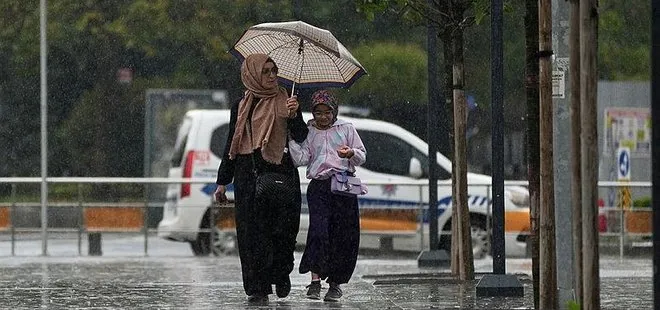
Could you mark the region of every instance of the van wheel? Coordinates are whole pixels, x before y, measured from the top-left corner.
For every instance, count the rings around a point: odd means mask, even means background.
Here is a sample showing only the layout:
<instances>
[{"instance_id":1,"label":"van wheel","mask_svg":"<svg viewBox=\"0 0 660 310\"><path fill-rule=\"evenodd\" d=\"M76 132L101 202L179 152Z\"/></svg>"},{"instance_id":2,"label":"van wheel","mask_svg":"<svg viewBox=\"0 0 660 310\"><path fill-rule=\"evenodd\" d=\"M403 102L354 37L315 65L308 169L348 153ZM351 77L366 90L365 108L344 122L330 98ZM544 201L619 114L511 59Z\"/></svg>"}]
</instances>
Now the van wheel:
<instances>
[{"instance_id":1,"label":"van wheel","mask_svg":"<svg viewBox=\"0 0 660 310\"><path fill-rule=\"evenodd\" d=\"M473 259L480 259L491 254L491 243L486 226L486 220L482 217L472 216L470 217L471 231L471 237L473 252ZM439 248L451 252L451 220L449 220L443 229L439 239Z\"/></svg>"}]
</instances>

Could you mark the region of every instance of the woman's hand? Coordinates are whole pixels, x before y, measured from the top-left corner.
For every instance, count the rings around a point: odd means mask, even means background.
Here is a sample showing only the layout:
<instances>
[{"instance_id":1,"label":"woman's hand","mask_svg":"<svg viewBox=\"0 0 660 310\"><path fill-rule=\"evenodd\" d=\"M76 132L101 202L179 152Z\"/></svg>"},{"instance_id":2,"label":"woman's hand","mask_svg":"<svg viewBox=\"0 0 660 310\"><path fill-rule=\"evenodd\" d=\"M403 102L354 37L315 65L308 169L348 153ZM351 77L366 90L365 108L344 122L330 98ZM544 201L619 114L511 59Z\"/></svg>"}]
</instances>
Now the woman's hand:
<instances>
[{"instance_id":1,"label":"woman's hand","mask_svg":"<svg viewBox=\"0 0 660 310\"><path fill-rule=\"evenodd\" d=\"M354 151L348 146L344 145L340 147L339 147L337 151L339 157L342 158L350 158L354 155Z\"/></svg>"},{"instance_id":2,"label":"woman's hand","mask_svg":"<svg viewBox=\"0 0 660 310\"><path fill-rule=\"evenodd\" d=\"M286 106L287 106L288 112L288 116L289 118L293 118L296 117L296 113L299 107L299 104L297 100L297 96L295 95L287 99Z\"/></svg>"},{"instance_id":3,"label":"woman's hand","mask_svg":"<svg viewBox=\"0 0 660 310\"><path fill-rule=\"evenodd\" d=\"M223 185L218 185L214 193L214 197L216 202L221 203L223 203L227 201L226 192L226 187Z\"/></svg>"}]
</instances>

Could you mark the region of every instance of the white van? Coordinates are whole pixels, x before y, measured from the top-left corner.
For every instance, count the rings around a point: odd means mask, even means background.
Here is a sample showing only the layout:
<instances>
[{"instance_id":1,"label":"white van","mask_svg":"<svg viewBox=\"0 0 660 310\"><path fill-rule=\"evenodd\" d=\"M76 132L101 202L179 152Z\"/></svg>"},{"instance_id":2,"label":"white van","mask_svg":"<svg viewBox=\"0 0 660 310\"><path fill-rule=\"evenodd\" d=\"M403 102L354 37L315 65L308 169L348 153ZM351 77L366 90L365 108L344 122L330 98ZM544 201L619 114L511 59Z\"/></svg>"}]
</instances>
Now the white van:
<instances>
[{"instance_id":1,"label":"white van","mask_svg":"<svg viewBox=\"0 0 660 310\"><path fill-rule=\"evenodd\" d=\"M424 234L428 237L428 225L420 225L420 206L428 203L428 145L421 139L395 124L371 119L339 117L354 124L367 148L367 162L356 170L356 175L368 184L372 181L379 184L369 185L369 193L359 197L361 220L361 247L378 247L383 240L408 239L405 244L413 245L412 250L419 250L423 243ZM174 184L169 186L163 212L163 218L158 227L160 237L176 241L189 242L195 255L206 255L235 249L233 213L232 208L222 208L216 213L210 209L215 183L205 184ZM215 178L229 130L230 110L191 110L186 113L179 130L169 173L170 178ZM482 257L490 252L490 241L488 231L490 224L490 176L468 173L468 201L471 217L473 250L476 258ZM526 188L508 185L505 189L505 252L507 256L526 256L526 237L529 231L529 196ZM438 195L438 227L442 232L439 239L441 248L448 248L450 244L451 162L444 156L438 153L437 160L439 180ZM298 243L305 244L308 221L305 193L308 181L305 177L305 167L299 167L303 197L303 211ZM212 218L216 219L215 234L209 234ZM230 184L228 188L228 199L233 200L233 190ZM422 215L424 224L429 222L426 210ZM311 119L311 113L302 113L305 120Z\"/></svg>"}]
</instances>

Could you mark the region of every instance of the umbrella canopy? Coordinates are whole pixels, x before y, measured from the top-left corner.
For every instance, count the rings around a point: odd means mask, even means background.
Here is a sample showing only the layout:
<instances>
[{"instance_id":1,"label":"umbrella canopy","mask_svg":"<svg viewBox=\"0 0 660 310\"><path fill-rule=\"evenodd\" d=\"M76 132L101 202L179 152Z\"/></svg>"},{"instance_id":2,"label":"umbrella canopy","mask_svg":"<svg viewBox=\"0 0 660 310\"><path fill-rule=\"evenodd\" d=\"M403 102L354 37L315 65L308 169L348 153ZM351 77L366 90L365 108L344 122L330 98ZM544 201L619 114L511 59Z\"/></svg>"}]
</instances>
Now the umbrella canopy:
<instances>
[{"instance_id":1,"label":"umbrella canopy","mask_svg":"<svg viewBox=\"0 0 660 310\"><path fill-rule=\"evenodd\" d=\"M269 55L278 66L278 77L284 84L307 88L318 87L339 87L348 88L361 76L367 73L365 69L335 37L330 31L313 26L301 21L294 21L290 22L265 23L252 26L246 31L230 51L236 57L241 61L250 54L261 53Z\"/></svg>"}]
</instances>

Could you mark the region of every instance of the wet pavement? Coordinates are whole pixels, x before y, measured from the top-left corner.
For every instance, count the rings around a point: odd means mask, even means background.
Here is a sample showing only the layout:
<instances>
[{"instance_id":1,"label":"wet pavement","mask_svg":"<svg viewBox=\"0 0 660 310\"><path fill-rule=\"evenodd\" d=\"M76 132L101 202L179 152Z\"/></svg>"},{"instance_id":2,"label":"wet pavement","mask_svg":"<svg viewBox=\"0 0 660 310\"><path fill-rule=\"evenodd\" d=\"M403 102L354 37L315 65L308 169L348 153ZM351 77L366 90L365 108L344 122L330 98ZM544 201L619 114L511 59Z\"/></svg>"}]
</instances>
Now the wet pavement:
<instances>
[{"instance_id":1,"label":"wet pavement","mask_svg":"<svg viewBox=\"0 0 660 310\"><path fill-rule=\"evenodd\" d=\"M344 296L339 303L308 300L303 296L310 276L292 273L292 290L289 297L281 299L271 294L269 303L249 305L243 292L238 257L231 256L199 258L193 257L142 257L12 256L0 258L0 308L5 309L533 309L531 280L528 275L531 264L530 259L507 259L507 273L518 274L526 294L521 298L501 297L477 298L475 292L476 281L461 283L447 275L446 270L419 269L414 258L384 258L361 256L351 282L343 286ZM601 289L602 309L652 309L652 263L650 259L601 259ZM492 269L492 260L487 259L474 262L479 277ZM300 261L300 253L296 253L296 262ZM322 294L328 289L325 282Z\"/></svg>"}]
</instances>

